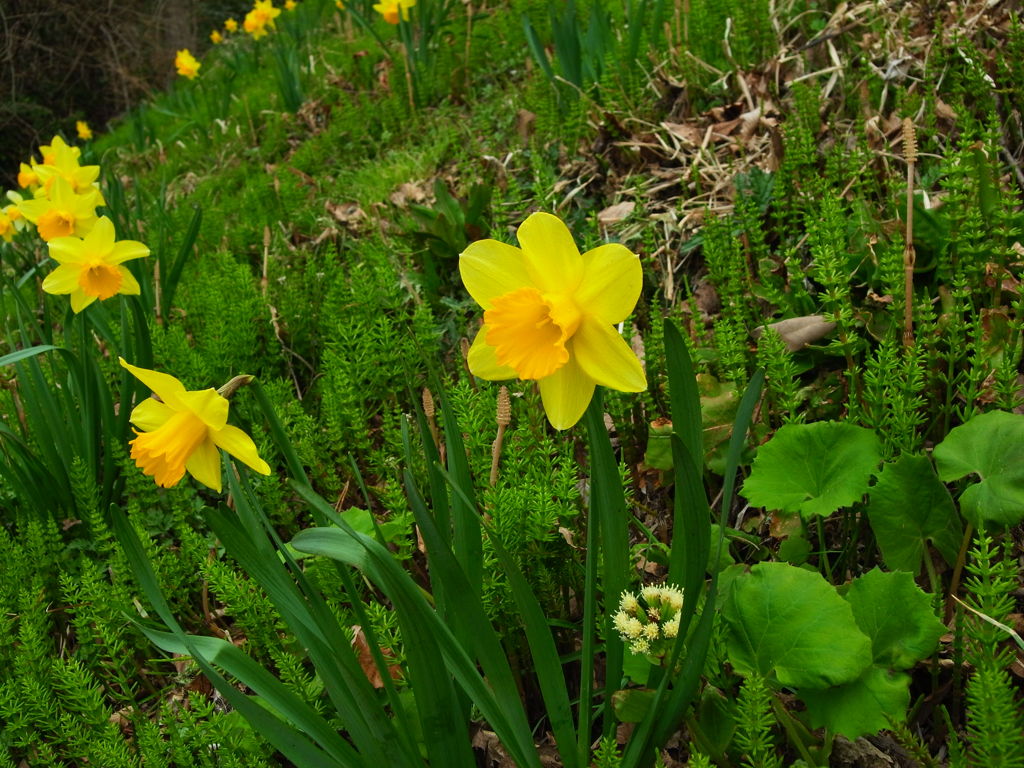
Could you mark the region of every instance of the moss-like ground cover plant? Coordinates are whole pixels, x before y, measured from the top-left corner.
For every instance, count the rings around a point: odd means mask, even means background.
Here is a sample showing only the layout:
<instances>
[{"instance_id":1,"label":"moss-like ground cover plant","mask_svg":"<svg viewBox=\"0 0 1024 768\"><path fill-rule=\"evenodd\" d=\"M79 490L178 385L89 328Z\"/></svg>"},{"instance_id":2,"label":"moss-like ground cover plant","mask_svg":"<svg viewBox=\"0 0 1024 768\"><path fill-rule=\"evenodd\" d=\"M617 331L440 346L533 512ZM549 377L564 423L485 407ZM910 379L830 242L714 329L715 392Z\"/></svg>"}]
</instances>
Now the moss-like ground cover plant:
<instances>
[{"instance_id":1,"label":"moss-like ground cover plant","mask_svg":"<svg viewBox=\"0 0 1024 768\"><path fill-rule=\"evenodd\" d=\"M1002 3L884 4L643 0L400 0L224 3L224 19L165 62L172 84L109 126L65 124L23 155L0 217L0 766L650 767L655 766L1024 766L1020 635L1024 316L1021 228L1024 26Z\"/></svg>"}]
</instances>

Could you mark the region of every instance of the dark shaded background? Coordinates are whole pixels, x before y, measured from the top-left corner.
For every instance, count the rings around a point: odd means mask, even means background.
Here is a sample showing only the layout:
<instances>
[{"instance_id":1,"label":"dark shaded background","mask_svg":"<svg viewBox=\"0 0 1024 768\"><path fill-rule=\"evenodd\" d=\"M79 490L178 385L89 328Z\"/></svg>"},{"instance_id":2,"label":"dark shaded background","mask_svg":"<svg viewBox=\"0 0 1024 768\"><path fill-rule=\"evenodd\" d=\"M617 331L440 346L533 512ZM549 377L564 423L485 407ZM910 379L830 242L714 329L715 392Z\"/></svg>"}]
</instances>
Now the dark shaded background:
<instances>
[{"instance_id":1,"label":"dark shaded background","mask_svg":"<svg viewBox=\"0 0 1024 768\"><path fill-rule=\"evenodd\" d=\"M40 143L47 143L58 131L73 139L75 119L86 119L95 131L102 130L106 123L139 102L154 89L164 88L176 75L173 65L175 51L188 46L198 57L209 44L208 33L230 15L240 21L252 3L241 0L0 0L0 185L14 186L18 167Z\"/></svg>"}]
</instances>

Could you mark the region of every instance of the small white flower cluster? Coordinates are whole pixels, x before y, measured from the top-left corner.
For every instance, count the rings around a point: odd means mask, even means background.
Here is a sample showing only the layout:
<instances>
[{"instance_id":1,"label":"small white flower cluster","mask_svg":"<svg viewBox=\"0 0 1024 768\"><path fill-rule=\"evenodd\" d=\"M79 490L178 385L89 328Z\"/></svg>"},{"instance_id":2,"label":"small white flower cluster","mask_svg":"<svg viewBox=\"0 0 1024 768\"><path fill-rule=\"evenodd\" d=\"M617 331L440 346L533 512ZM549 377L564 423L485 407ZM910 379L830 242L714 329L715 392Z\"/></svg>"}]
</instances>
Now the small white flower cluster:
<instances>
[{"instance_id":1,"label":"small white flower cluster","mask_svg":"<svg viewBox=\"0 0 1024 768\"><path fill-rule=\"evenodd\" d=\"M683 592L679 587L667 585L657 586L650 585L642 588L639 596L627 591L622 594L618 611L613 617L614 626L633 654L663 656L672 647L665 641L675 639L679 630L680 613L683 603Z\"/></svg>"}]
</instances>

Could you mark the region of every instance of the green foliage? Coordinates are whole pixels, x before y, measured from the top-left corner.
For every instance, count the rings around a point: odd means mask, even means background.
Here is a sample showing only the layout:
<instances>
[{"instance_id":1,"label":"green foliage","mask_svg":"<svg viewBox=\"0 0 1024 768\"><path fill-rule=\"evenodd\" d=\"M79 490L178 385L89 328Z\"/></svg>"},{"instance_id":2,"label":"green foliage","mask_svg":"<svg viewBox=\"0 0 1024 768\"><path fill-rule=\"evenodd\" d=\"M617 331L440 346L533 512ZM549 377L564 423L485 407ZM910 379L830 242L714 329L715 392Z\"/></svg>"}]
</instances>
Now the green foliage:
<instances>
[{"instance_id":1,"label":"green foliage","mask_svg":"<svg viewBox=\"0 0 1024 768\"><path fill-rule=\"evenodd\" d=\"M763 0L747 3L730 0L719 2L712 0L695 0L687 6L686 28L689 34L684 42L697 58L720 70L732 67L742 70L761 60L773 50L774 40L772 33L771 4Z\"/></svg>"},{"instance_id":2,"label":"green foliage","mask_svg":"<svg viewBox=\"0 0 1024 768\"><path fill-rule=\"evenodd\" d=\"M870 641L858 628L851 608L819 574L780 563L760 563L746 574L735 579L722 607L723 615L729 626L729 659L741 674L756 674L786 686L820 689L855 680L871 662Z\"/></svg>"},{"instance_id":3,"label":"green foliage","mask_svg":"<svg viewBox=\"0 0 1024 768\"><path fill-rule=\"evenodd\" d=\"M757 359L759 366L765 370L768 396L772 405L770 411L778 416L784 424L803 421L805 414L798 409L802 399L799 389L798 368L788 351L785 342L780 333L773 329L767 327L759 339L757 349Z\"/></svg>"},{"instance_id":4,"label":"green foliage","mask_svg":"<svg viewBox=\"0 0 1024 768\"><path fill-rule=\"evenodd\" d=\"M598 748L594 752L592 764L594 768L621 768L622 763L615 737L605 737L600 740Z\"/></svg>"},{"instance_id":5,"label":"green foliage","mask_svg":"<svg viewBox=\"0 0 1024 768\"><path fill-rule=\"evenodd\" d=\"M805 690L799 695L807 703L813 726L825 726L852 739L887 727L891 720L901 720L909 704L909 676L902 672L932 653L945 627L934 615L929 597L916 586L909 573L885 573L874 569L851 583L844 597L851 605L857 625L871 640L872 663L857 680L824 690Z\"/></svg>"},{"instance_id":6,"label":"green foliage","mask_svg":"<svg viewBox=\"0 0 1024 768\"><path fill-rule=\"evenodd\" d=\"M462 200L452 196L444 182L438 177L434 184L434 208L416 204L410 205L410 211L416 223L412 234L423 250L418 266L424 292L432 305L437 306L442 296L450 292L457 273L457 259L470 242L480 238L487 230L486 221L491 195L491 187L486 181L474 184L468 191L466 199Z\"/></svg>"},{"instance_id":7,"label":"green foliage","mask_svg":"<svg viewBox=\"0 0 1024 768\"><path fill-rule=\"evenodd\" d=\"M904 453L894 462L885 464L876 484L869 490L870 502L866 510L872 529L887 566L892 569L919 573L924 558L929 557L927 542L931 542L949 564L955 560L962 536L961 522L948 491L938 478L928 458Z\"/></svg>"},{"instance_id":8,"label":"green foliage","mask_svg":"<svg viewBox=\"0 0 1024 768\"><path fill-rule=\"evenodd\" d=\"M931 653L945 628L934 616L929 597L918 588L909 574L872 571L854 581L842 598L818 574L780 563L763 563L733 580L722 611L729 628L728 642L729 658L736 670L745 677L758 676L772 685L792 688L807 705L812 727L824 726L851 739L886 728L890 718L902 719L909 703L909 676L903 672ZM760 744L759 730L745 737L751 746ZM757 722L766 722L762 714Z\"/></svg>"},{"instance_id":9,"label":"green foliage","mask_svg":"<svg viewBox=\"0 0 1024 768\"><path fill-rule=\"evenodd\" d=\"M409 21L391 28L362 0L340 14L329 0L304 0L266 42L240 36L208 53L198 82L179 81L83 151L103 156L105 198L120 235L147 241L155 258L129 267L143 286L140 298L98 303L80 317L38 290L47 252L36 243L1 243L0 308L6 344L0 410L0 638L0 765L247 765L310 764L324 756L353 765L352 744L375 764L470 763L469 728L494 729L520 765L532 764L537 739L550 728L566 765L649 766L674 733L690 734L690 764L777 765L795 750L806 765L827 763L830 736L899 728L937 629L930 610L945 582L931 548L955 568L963 526L946 482L973 528L1016 523L1014 415L1021 399L1018 372L1024 338L1018 275L1020 127L1015 117L1024 35L1012 16L988 42L983 21L944 17L923 62L907 29L925 18L852 17L880 45L908 40L909 77L895 60L879 68L819 5L660 0L479 3L420 0ZM476 332L476 313L458 282L456 258L470 240L507 235L533 209L557 211L593 244L623 236L645 263L644 296L631 323L646 350L649 393L609 396L588 418L589 464L576 437L547 428L534 385L512 385L513 415L491 485L495 387L465 375L457 343ZM233 400L232 421L249 429L278 476L252 483L234 476L226 506L189 481L161 490L128 458L128 403L146 394L116 367L117 356L179 375L192 389L218 385L238 372L261 374L260 397ZM951 676L933 659L932 688L912 727L932 749L959 726L926 721L932 706L967 704L966 741L947 740L951 764L1020 765L1020 728L1004 632L976 613L960 613ZM666 578L686 575L690 629L664 669L623 657L605 614L625 584ZM809 570L765 562L748 573L733 563L809 559L805 522L774 514L766 534L756 508L735 509L730 494L747 433L728 434L755 406L739 391L759 366L769 382L753 443L763 443L745 487L751 506L796 510L817 528L819 563L838 591ZM974 609L1009 626L1013 561L982 535L966 579ZM904 114L915 118L922 148L912 179L913 239L905 244L905 171L892 128ZM818 314L837 324L834 332L793 350L767 326ZM338 562L281 545L312 522L341 550ZM140 539L129 559L152 569L140 595L109 522ZM449 398L418 432L407 427L426 383ZM926 573L936 595L927 598L906 576L868 571L877 559L872 533L887 567ZM624 198L639 206L620 231L594 214ZM392 194L404 183L435 189L433 206L404 205ZM680 333L662 329L661 317L684 319L696 342L684 366ZM197 662L157 658L134 619L160 644ZM699 282L716 291L720 307L673 287ZM621 720L638 722L624 748L614 738ZM354 625L366 628L365 655L353 655ZM794 717L783 677L808 707ZM653 471L636 466L649 432ZM917 253L906 302L904 253ZM714 578L721 574L726 610L716 613ZM671 413L673 426L647 430L651 418ZM202 696L202 673L216 681L218 696ZM153 610L175 631L152 633ZM919 451L934 444L939 475ZM821 745L805 724L828 728ZM764 62L782 49L785 67Z\"/></svg>"},{"instance_id":10,"label":"green foliage","mask_svg":"<svg viewBox=\"0 0 1024 768\"><path fill-rule=\"evenodd\" d=\"M863 424L872 428L882 438L884 454L890 458L904 452L920 450L920 429L926 422L924 358L919 348L910 350L898 343L894 333L889 333L872 353L867 356L864 363L862 408L857 412Z\"/></svg>"},{"instance_id":11,"label":"green foliage","mask_svg":"<svg viewBox=\"0 0 1024 768\"><path fill-rule=\"evenodd\" d=\"M770 441L760 448L749 476L743 486L742 493L753 504L787 512L799 512L804 519L830 515L841 507L856 503L867 492L870 479L876 472L881 457L879 441L873 432L848 423L819 422L811 424L790 424L779 429Z\"/></svg>"},{"instance_id":12,"label":"green foliage","mask_svg":"<svg viewBox=\"0 0 1024 768\"><path fill-rule=\"evenodd\" d=\"M77 539L74 543L102 546L101 560L84 548L69 546L52 523L33 520L15 526L13 538L0 528L0 622L2 635L13 640L0 648L0 760L31 765L76 765L85 763L130 768L154 765L265 766L267 756L262 740L199 693L188 694L164 681L145 661L152 653L143 637L124 618L138 614L132 585L123 579L123 555L111 550L112 535L101 514L90 516L90 540ZM166 684L168 696L152 715L136 706L139 695L154 693ZM137 735L131 745L125 735L133 731ZM189 707L171 703L187 698ZM60 639L59 653L53 641ZM219 743L216 754L209 748Z\"/></svg>"},{"instance_id":13,"label":"green foliage","mask_svg":"<svg viewBox=\"0 0 1024 768\"><path fill-rule=\"evenodd\" d=\"M748 768L782 768L782 759L776 754L773 730L777 723L772 711L773 696L763 677L755 671L744 678L737 700L735 715L735 747L743 757L743 765Z\"/></svg>"},{"instance_id":14,"label":"green foliage","mask_svg":"<svg viewBox=\"0 0 1024 768\"><path fill-rule=\"evenodd\" d=\"M979 476L980 481L972 484L962 493L959 500L963 514L975 526L980 527L987 523L1012 526L1021 520L1024 500L1020 495L1021 450L1024 443L1024 416L998 411L979 415L951 431L948 437L936 447L934 454L939 477L946 482L958 480L970 474Z\"/></svg>"},{"instance_id":15,"label":"green foliage","mask_svg":"<svg viewBox=\"0 0 1024 768\"><path fill-rule=\"evenodd\" d=\"M1001 643L1005 638L1004 630L991 622L1006 624L1014 604L1012 593L1017 587L1017 573L1010 540L1006 539L1001 546L984 532L980 532L971 551L967 568L970 575L965 581L973 611L965 617L967 644L967 659L974 669L966 687L968 748L967 759L970 766L989 765L1010 767L1024 765L1024 733L1020 707L1008 668L1014 657L1012 650Z\"/></svg>"},{"instance_id":16,"label":"green foliage","mask_svg":"<svg viewBox=\"0 0 1024 768\"><path fill-rule=\"evenodd\" d=\"M348 274L338 274L328 288L319 332L324 342L323 367L326 374L320 385L321 406L328 441L340 457L350 453L362 457L371 451L385 411L396 409L409 391L415 391L418 377L421 382L426 363L435 353L436 335L429 310L423 304L414 304L394 277L394 266L380 252L369 252L367 260L350 264ZM374 470L380 473L385 467L377 465Z\"/></svg>"}]
</instances>

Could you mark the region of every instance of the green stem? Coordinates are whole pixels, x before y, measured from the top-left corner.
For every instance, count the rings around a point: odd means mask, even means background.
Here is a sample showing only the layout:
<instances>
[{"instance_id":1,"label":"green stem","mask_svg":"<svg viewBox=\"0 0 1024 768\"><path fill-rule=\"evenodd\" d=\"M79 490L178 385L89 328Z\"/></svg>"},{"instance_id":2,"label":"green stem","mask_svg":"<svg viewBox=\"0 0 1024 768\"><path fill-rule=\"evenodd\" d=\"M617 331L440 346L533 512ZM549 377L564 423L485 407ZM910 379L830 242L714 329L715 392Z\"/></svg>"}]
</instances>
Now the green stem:
<instances>
[{"instance_id":1,"label":"green stem","mask_svg":"<svg viewBox=\"0 0 1024 768\"><path fill-rule=\"evenodd\" d=\"M779 701L779 700L772 695L772 706L776 717L785 730L790 741L796 748L799 753L808 766L814 766L820 764L812 758L809 750L800 735L798 727L792 716Z\"/></svg>"},{"instance_id":2,"label":"green stem","mask_svg":"<svg viewBox=\"0 0 1024 768\"><path fill-rule=\"evenodd\" d=\"M930 552L926 548L924 555L924 562L929 581L930 587L933 594L938 595L940 592L940 584Z\"/></svg>"},{"instance_id":3,"label":"green stem","mask_svg":"<svg viewBox=\"0 0 1024 768\"><path fill-rule=\"evenodd\" d=\"M596 606L596 577L598 562L598 522L590 518L587 522L584 611L580 677L580 695L578 717L578 743L577 747L578 765L584 766L589 764L592 717L592 705L594 678L594 637Z\"/></svg>"},{"instance_id":4,"label":"green stem","mask_svg":"<svg viewBox=\"0 0 1024 768\"><path fill-rule=\"evenodd\" d=\"M973 535L973 527L971 523L967 523L965 528L963 540L958 555L951 581L946 603L945 615L944 619L947 624L952 616L953 610L953 598L957 593L966 559L966 553Z\"/></svg>"},{"instance_id":5,"label":"green stem","mask_svg":"<svg viewBox=\"0 0 1024 768\"><path fill-rule=\"evenodd\" d=\"M826 575L830 583L833 581L833 575L830 561L829 561L824 531L823 520L821 516L815 517L818 535L821 563L823 564Z\"/></svg>"}]
</instances>

